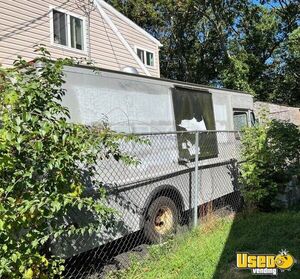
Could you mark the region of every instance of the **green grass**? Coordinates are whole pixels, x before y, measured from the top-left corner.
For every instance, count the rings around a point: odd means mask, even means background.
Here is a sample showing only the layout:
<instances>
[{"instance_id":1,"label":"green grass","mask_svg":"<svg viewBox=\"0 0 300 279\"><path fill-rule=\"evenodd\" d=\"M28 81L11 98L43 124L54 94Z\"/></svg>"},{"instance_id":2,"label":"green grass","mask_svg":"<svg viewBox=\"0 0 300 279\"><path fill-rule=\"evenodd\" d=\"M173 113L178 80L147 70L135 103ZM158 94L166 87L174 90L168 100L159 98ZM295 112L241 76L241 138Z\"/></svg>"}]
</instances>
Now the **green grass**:
<instances>
[{"instance_id":1,"label":"green grass","mask_svg":"<svg viewBox=\"0 0 300 279\"><path fill-rule=\"evenodd\" d=\"M183 236L177 237L173 240L162 246L155 246L151 247L149 259L139 262L134 262L129 270L113 275L109 278L144 279L173 279L177 278L184 279L201 278L206 279L253 278L249 269L241 271L235 269L236 251L240 251L244 252L277 254L282 249L287 249L296 259L300 259L300 211L290 211L271 213L262 213L240 214L234 217L230 216L219 219L214 218L203 225L198 229ZM291 271L280 272L278 278L283 278L300 279L300 264L295 264ZM255 276L254 278L270 278L270 276Z\"/></svg>"}]
</instances>

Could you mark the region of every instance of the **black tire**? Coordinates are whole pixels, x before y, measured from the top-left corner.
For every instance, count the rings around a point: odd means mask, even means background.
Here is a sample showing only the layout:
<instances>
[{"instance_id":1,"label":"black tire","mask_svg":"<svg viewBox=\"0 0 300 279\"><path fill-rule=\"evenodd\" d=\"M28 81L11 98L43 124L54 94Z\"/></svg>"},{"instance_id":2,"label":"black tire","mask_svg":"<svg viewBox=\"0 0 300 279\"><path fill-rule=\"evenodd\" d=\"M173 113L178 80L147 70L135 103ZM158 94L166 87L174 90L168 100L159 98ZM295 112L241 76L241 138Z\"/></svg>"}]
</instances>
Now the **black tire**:
<instances>
[{"instance_id":1,"label":"black tire","mask_svg":"<svg viewBox=\"0 0 300 279\"><path fill-rule=\"evenodd\" d=\"M176 229L179 223L179 214L178 209L176 205L173 200L165 196L160 196L153 201L150 205L147 212L145 219L144 228L144 234L147 239L152 243L158 243L167 239L171 235L176 232Z\"/></svg>"}]
</instances>

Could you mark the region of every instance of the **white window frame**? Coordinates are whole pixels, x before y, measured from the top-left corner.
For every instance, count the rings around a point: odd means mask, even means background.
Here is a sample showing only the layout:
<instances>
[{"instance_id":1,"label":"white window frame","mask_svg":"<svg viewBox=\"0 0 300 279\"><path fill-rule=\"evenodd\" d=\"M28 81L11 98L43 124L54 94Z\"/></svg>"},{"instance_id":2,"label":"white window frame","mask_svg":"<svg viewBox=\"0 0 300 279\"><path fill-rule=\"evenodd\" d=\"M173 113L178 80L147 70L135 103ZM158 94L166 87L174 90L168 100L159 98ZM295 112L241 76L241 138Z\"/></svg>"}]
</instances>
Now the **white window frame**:
<instances>
[{"instance_id":1,"label":"white window frame","mask_svg":"<svg viewBox=\"0 0 300 279\"><path fill-rule=\"evenodd\" d=\"M155 53L154 51L143 47L137 46L135 44L134 48L136 55L137 53L137 49L139 49L143 51L144 51L144 61L145 61L144 65L148 68L155 69L156 67L156 58ZM147 65L147 56L146 52L152 53L153 55L153 66Z\"/></svg>"},{"instance_id":2,"label":"white window frame","mask_svg":"<svg viewBox=\"0 0 300 279\"><path fill-rule=\"evenodd\" d=\"M53 46L70 51L77 52L82 54L87 55L87 40L86 19L85 17L63 9L55 7L56 6L49 6L50 26L50 44ZM67 15L67 46L59 44L54 42L54 38L53 19L53 10L63 13ZM70 16L80 19L83 23L83 49L81 50L76 48L72 48L71 46L70 21Z\"/></svg>"}]
</instances>

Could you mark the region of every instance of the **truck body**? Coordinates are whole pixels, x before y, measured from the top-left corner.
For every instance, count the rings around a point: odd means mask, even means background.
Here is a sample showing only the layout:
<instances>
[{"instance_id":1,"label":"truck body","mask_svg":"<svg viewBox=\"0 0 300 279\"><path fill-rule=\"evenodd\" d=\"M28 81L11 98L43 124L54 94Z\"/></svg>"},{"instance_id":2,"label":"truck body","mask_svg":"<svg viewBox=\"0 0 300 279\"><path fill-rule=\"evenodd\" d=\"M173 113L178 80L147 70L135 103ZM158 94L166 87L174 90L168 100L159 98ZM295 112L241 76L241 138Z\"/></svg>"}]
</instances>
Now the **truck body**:
<instances>
[{"instance_id":1,"label":"truck body","mask_svg":"<svg viewBox=\"0 0 300 279\"><path fill-rule=\"evenodd\" d=\"M136 166L129 166L111 159L99 163L99 179L107 187L109 194L108 205L120 213L116 218L114 228L100 230L91 236L65 240L56 245L56 253L68 257L89 250L133 232L145 229L145 225L152 216L147 216L152 205L161 197L166 197L176 205L179 216L195 207L231 194L237 191L236 164L240 159L238 135L235 131L246 125L251 125L254 119L253 110L253 99L251 95L236 91L174 81L85 67L66 67L64 72L66 81L65 85L66 93L62 103L69 109L72 122L90 125L106 122L113 131L136 134L148 139L151 144L124 143L122 147L125 152L138 158L141 163ZM68 221L82 226L89 219L75 211ZM197 204L194 203L195 183L195 163L199 168L199 187ZM199 131L199 162L195 162L195 131Z\"/></svg>"}]
</instances>

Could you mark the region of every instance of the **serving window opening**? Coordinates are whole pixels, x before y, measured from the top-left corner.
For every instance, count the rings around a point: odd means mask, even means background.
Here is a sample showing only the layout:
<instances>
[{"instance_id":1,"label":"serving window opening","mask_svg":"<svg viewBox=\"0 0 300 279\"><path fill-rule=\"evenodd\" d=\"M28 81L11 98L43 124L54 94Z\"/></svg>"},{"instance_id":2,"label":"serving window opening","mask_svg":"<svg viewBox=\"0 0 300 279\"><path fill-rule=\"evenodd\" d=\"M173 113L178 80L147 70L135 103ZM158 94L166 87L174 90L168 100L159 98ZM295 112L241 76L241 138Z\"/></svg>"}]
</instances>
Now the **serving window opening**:
<instances>
[{"instance_id":1,"label":"serving window opening","mask_svg":"<svg viewBox=\"0 0 300 279\"><path fill-rule=\"evenodd\" d=\"M176 129L176 131L200 131L199 138L199 158L202 159L216 157L218 156L218 151L217 136L215 132L206 132L204 131L215 130L216 128L213 107L212 95L207 91L201 91L185 88L177 87L172 90L172 94ZM191 161L195 160L195 133L178 133L177 137L179 153L179 161Z\"/></svg>"}]
</instances>

